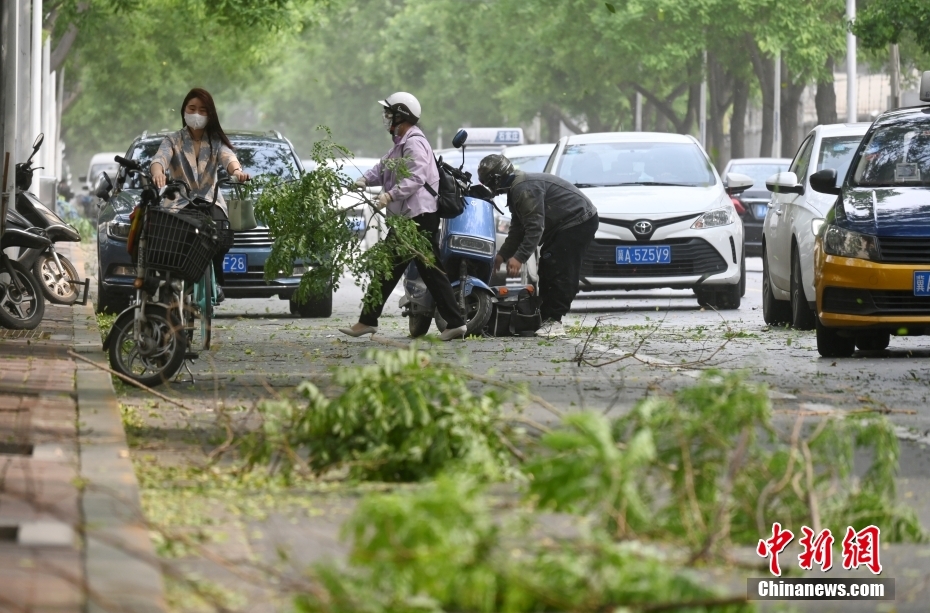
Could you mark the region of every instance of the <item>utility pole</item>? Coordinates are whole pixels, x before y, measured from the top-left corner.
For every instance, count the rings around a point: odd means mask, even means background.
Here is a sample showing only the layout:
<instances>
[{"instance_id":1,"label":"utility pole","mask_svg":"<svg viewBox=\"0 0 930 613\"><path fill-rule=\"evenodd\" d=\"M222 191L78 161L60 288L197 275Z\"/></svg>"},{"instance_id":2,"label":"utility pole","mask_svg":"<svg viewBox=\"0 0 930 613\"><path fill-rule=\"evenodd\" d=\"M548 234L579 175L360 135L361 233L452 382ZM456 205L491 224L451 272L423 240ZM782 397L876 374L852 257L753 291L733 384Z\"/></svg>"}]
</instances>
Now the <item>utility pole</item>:
<instances>
[{"instance_id":1,"label":"utility pole","mask_svg":"<svg viewBox=\"0 0 930 613\"><path fill-rule=\"evenodd\" d=\"M847 49L847 123L854 123L858 121L858 114L857 103L858 99L857 82L857 49L856 38L851 31L847 31L846 39ZM855 0L846 0L846 16L847 22L854 22L856 15L856 7Z\"/></svg>"},{"instance_id":2,"label":"utility pole","mask_svg":"<svg viewBox=\"0 0 930 613\"><path fill-rule=\"evenodd\" d=\"M30 105L31 109L30 138L35 138L42 129L42 50L42 0L32 0L31 63L31 94Z\"/></svg>"},{"instance_id":3,"label":"utility pole","mask_svg":"<svg viewBox=\"0 0 930 613\"><path fill-rule=\"evenodd\" d=\"M900 91L900 64L899 45L895 43L891 45L890 61L891 65L891 84L890 109L896 109L901 106Z\"/></svg>"},{"instance_id":4,"label":"utility pole","mask_svg":"<svg viewBox=\"0 0 930 613\"><path fill-rule=\"evenodd\" d=\"M774 62L773 105L773 144L772 157L781 157L781 139L780 116L781 92L781 52L777 51Z\"/></svg>"},{"instance_id":5,"label":"utility pole","mask_svg":"<svg viewBox=\"0 0 930 613\"><path fill-rule=\"evenodd\" d=\"M643 130L642 122L643 100L641 93L637 91L635 95L635 131L640 132Z\"/></svg>"}]
</instances>

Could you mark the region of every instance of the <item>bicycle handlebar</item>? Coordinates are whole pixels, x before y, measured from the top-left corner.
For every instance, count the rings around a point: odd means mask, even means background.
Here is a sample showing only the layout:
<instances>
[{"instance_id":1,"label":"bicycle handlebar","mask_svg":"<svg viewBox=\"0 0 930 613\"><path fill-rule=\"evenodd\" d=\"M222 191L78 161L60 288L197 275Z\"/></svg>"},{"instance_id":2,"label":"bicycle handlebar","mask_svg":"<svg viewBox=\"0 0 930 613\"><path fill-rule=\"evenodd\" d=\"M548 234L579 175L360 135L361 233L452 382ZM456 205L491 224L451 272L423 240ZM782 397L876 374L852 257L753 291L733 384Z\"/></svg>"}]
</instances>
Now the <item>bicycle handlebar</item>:
<instances>
[{"instance_id":1,"label":"bicycle handlebar","mask_svg":"<svg viewBox=\"0 0 930 613\"><path fill-rule=\"evenodd\" d=\"M138 161L134 160L127 159L121 156L115 156L114 159L118 164L130 170L142 171L143 170L141 165Z\"/></svg>"}]
</instances>

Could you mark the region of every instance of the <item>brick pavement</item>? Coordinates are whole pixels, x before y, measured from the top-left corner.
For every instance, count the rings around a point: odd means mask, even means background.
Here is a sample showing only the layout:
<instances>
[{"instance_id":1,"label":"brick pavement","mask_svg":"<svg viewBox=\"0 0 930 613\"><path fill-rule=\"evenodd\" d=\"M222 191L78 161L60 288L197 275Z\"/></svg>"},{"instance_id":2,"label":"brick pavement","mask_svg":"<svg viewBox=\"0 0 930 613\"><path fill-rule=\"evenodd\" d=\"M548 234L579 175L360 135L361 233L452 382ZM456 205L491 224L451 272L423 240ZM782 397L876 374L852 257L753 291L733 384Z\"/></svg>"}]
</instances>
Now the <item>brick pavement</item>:
<instances>
[{"instance_id":1,"label":"brick pavement","mask_svg":"<svg viewBox=\"0 0 930 613\"><path fill-rule=\"evenodd\" d=\"M128 455L117 402L109 376L68 356L70 350L80 351L95 361L105 363L92 306L65 307L47 304L44 320L35 331L11 331L0 328L0 613L78 613L98 611L165 611L161 578L139 510L138 492ZM82 251L65 248L80 273L84 271Z\"/></svg>"}]
</instances>

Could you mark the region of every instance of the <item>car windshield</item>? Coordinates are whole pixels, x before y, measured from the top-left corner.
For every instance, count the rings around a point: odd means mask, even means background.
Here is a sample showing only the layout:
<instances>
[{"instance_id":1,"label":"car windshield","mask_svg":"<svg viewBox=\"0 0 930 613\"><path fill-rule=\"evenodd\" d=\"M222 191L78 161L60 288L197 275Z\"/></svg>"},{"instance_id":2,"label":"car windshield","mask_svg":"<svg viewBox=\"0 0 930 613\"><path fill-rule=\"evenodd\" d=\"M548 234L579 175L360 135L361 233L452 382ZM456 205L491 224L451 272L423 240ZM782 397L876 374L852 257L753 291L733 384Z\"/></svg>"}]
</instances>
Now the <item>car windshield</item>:
<instances>
[{"instance_id":1,"label":"car windshield","mask_svg":"<svg viewBox=\"0 0 930 613\"><path fill-rule=\"evenodd\" d=\"M298 173L296 161L288 144L274 142L238 141L232 140L236 155L245 171L253 178L263 175L273 175L285 180L296 179ZM147 168L160 147L161 141L150 141L140 143L131 153L131 159L140 161L143 167ZM139 189L141 186L137 175L134 175L124 187L128 189ZM222 179L228 178L225 169L219 169L217 178Z\"/></svg>"},{"instance_id":2,"label":"car windshield","mask_svg":"<svg viewBox=\"0 0 930 613\"><path fill-rule=\"evenodd\" d=\"M838 177L845 177L854 154L862 139L862 136L843 136L824 138L822 141L816 170L831 169L835 169Z\"/></svg>"},{"instance_id":3,"label":"car windshield","mask_svg":"<svg viewBox=\"0 0 930 613\"><path fill-rule=\"evenodd\" d=\"M534 173L543 172L544 168L549 157L549 153L544 155L520 156L509 158L515 168L526 172L530 172Z\"/></svg>"},{"instance_id":4,"label":"car windshield","mask_svg":"<svg viewBox=\"0 0 930 613\"><path fill-rule=\"evenodd\" d=\"M574 184L585 187L640 185L708 186L716 183L713 171L707 159L696 144L686 143L667 143L625 142L621 143L598 143L569 145L565 148L556 174Z\"/></svg>"},{"instance_id":5,"label":"car windshield","mask_svg":"<svg viewBox=\"0 0 930 613\"><path fill-rule=\"evenodd\" d=\"M742 164L734 163L727 172L743 174L749 176L753 181L753 186L749 188L752 191L768 191L765 186L766 180L774 174L787 171L789 163L764 163Z\"/></svg>"},{"instance_id":6,"label":"car windshield","mask_svg":"<svg viewBox=\"0 0 930 613\"><path fill-rule=\"evenodd\" d=\"M901 186L930 185L930 117L925 115L901 119L892 124L879 127L870 134L867 142L856 162L852 180L853 186Z\"/></svg>"}]
</instances>

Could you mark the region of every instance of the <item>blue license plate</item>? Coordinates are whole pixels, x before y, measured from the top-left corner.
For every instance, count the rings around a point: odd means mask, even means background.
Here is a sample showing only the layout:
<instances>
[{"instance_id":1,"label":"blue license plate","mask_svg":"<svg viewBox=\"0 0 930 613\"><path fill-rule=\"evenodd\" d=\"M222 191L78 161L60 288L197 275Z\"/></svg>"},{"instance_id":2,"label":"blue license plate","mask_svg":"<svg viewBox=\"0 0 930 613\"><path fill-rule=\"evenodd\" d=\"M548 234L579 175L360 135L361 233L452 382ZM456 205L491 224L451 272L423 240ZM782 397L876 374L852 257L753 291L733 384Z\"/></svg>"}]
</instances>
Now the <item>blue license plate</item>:
<instances>
[{"instance_id":1,"label":"blue license plate","mask_svg":"<svg viewBox=\"0 0 930 613\"><path fill-rule=\"evenodd\" d=\"M223 261L223 273L244 273L248 272L248 261L247 254L225 254Z\"/></svg>"},{"instance_id":2,"label":"blue license plate","mask_svg":"<svg viewBox=\"0 0 930 613\"><path fill-rule=\"evenodd\" d=\"M753 212L756 219L764 219L766 216L768 208L768 204L753 204Z\"/></svg>"},{"instance_id":3,"label":"blue license plate","mask_svg":"<svg viewBox=\"0 0 930 613\"><path fill-rule=\"evenodd\" d=\"M616 264L620 265L637 264L666 264L671 263L671 255L670 246L656 246L628 247L618 246L616 249Z\"/></svg>"},{"instance_id":4,"label":"blue license plate","mask_svg":"<svg viewBox=\"0 0 930 613\"><path fill-rule=\"evenodd\" d=\"M915 271L913 280L914 286L914 296L930 296L930 271Z\"/></svg>"},{"instance_id":5,"label":"blue license plate","mask_svg":"<svg viewBox=\"0 0 930 613\"><path fill-rule=\"evenodd\" d=\"M364 232L366 228L366 222L364 218L356 217L349 220L350 229L354 232L359 233Z\"/></svg>"}]
</instances>

